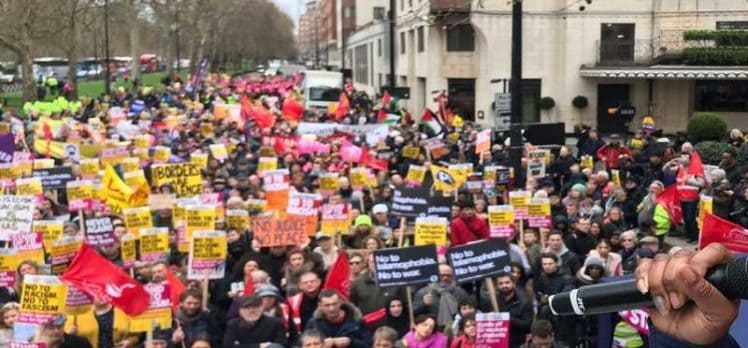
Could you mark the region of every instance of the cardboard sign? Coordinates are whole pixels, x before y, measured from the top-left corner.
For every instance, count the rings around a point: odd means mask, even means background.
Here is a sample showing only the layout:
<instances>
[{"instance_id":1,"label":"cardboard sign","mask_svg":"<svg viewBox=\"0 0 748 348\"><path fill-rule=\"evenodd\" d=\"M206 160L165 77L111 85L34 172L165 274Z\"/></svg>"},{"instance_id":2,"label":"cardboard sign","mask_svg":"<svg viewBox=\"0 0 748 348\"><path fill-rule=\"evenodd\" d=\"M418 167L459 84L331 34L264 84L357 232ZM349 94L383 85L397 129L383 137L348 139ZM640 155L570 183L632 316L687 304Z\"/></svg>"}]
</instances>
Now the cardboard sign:
<instances>
[{"instance_id":1,"label":"cardboard sign","mask_svg":"<svg viewBox=\"0 0 748 348\"><path fill-rule=\"evenodd\" d=\"M495 276L502 273L511 273L511 261L508 252L508 246L505 240L501 239L489 239L450 248L447 255L447 259L449 263L453 268L456 281L461 283L470 282L486 278Z\"/></svg>"},{"instance_id":2,"label":"cardboard sign","mask_svg":"<svg viewBox=\"0 0 748 348\"><path fill-rule=\"evenodd\" d=\"M0 195L0 240L7 240L10 234L21 233L28 233L32 231L33 212L36 202L34 197L28 197L8 195Z\"/></svg>"},{"instance_id":3,"label":"cardboard sign","mask_svg":"<svg viewBox=\"0 0 748 348\"><path fill-rule=\"evenodd\" d=\"M351 226L350 207L348 203L329 203L321 206L322 219L321 220L321 230L324 234L332 236L339 234L346 234Z\"/></svg>"},{"instance_id":4,"label":"cardboard sign","mask_svg":"<svg viewBox=\"0 0 748 348\"><path fill-rule=\"evenodd\" d=\"M512 226L514 223L514 208L510 205L493 205L488 207L489 232L491 237L496 238L504 238L511 239L514 234L514 230Z\"/></svg>"},{"instance_id":5,"label":"cardboard sign","mask_svg":"<svg viewBox=\"0 0 748 348\"><path fill-rule=\"evenodd\" d=\"M186 206L184 213L185 224L184 233L182 236L178 235L179 246L180 250L189 251L189 246L191 242L193 233L196 231L211 231L215 229L216 213L215 207L207 205L194 204Z\"/></svg>"},{"instance_id":6,"label":"cardboard sign","mask_svg":"<svg viewBox=\"0 0 748 348\"><path fill-rule=\"evenodd\" d=\"M531 200L527 207L528 213L528 218L529 226L535 228L551 228L552 224L551 217L551 212L550 203L549 199L545 198L539 198L537 199L531 199Z\"/></svg>"},{"instance_id":7,"label":"cardboard sign","mask_svg":"<svg viewBox=\"0 0 748 348\"><path fill-rule=\"evenodd\" d=\"M213 157L219 161L222 162L228 158L228 151L225 145L223 144L211 144L210 146L209 144L209 149Z\"/></svg>"},{"instance_id":8,"label":"cardboard sign","mask_svg":"<svg viewBox=\"0 0 748 348\"><path fill-rule=\"evenodd\" d=\"M72 212L75 212L92 209L93 204L94 192L93 182L89 180L81 180L77 181L69 181L67 185L68 210Z\"/></svg>"},{"instance_id":9,"label":"cardboard sign","mask_svg":"<svg viewBox=\"0 0 748 348\"><path fill-rule=\"evenodd\" d=\"M350 168L350 183L351 187L355 190L362 190L366 186L368 186L368 172L366 168L362 167Z\"/></svg>"},{"instance_id":10,"label":"cardboard sign","mask_svg":"<svg viewBox=\"0 0 748 348\"><path fill-rule=\"evenodd\" d=\"M321 173L319 179L320 193L324 196L329 196L339 191L340 187L339 173Z\"/></svg>"},{"instance_id":11,"label":"cardboard sign","mask_svg":"<svg viewBox=\"0 0 748 348\"><path fill-rule=\"evenodd\" d=\"M406 248L394 248L373 250L377 283L380 288L420 285L420 284L438 282L438 264L436 252L436 248L432 245L418 246Z\"/></svg>"},{"instance_id":12,"label":"cardboard sign","mask_svg":"<svg viewBox=\"0 0 748 348\"><path fill-rule=\"evenodd\" d=\"M178 163L176 164L160 164L151 166L151 184L158 187L165 185L170 184L178 197L189 197L202 194L202 175L199 167L190 163Z\"/></svg>"},{"instance_id":13,"label":"cardboard sign","mask_svg":"<svg viewBox=\"0 0 748 348\"><path fill-rule=\"evenodd\" d=\"M451 210L452 198L439 195L430 196L430 189L424 188L414 188L400 187L394 190L391 207L391 211L394 216L414 218L420 216L437 216L447 218L451 218Z\"/></svg>"},{"instance_id":14,"label":"cardboard sign","mask_svg":"<svg viewBox=\"0 0 748 348\"><path fill-rule=\"evenodd\" d=\"M480 154L490 152L491 146L491 129L485 129L477 134L476 144L475 149L475 154Z\"/></svg>"},{"instance_id":15,"label":"cardboard sign","mask_svg":"<svg viewBox=\"0 0 748 348\"><path fill-rule=\"evenodd\" d=\"M170 250L169 245L169 229L165 227L156 227L152 228L141 230L140 243L140 260L146 262L152 262L160 260L165 260L168 256Z\"/></svg>"},{"instance_id":16,"label":"cardboard sign","mask_svg":"<svg viewBox=\"0 0 748 348\"><path fill-rule=\"evenodd\" d=\"M142 314L130 318L128 327L129 331L134 333L149 332L153 330L153 326L156 325L163 329L171 328L172 324L172 311L171 292L168 284L158 284L150 283L143 286L150 296L150 301L148 310Z\"/></svg>"},{"instance_id":17,"label":"cardboard sign","mask_svg":"<svg viewBox=\"0 0 748 348\"><path fill-rule=\"evenodd\" d=\"M272 216L254 217L251 222L252 230L254 237L262 247L284 246L295 245L304 245L307 241L307 218L290 215L281 220Z\"/></svg>"},{"instance_id":18,"label":"cardboard sign","mask_svg":"<svg viewBox=\"0 0 748 348\"><path fill-rule=\"evenodd\" d=\"M415 159L417 159L420 154L420 147L414 146L405 146L402 150L402 156L406 158Z\"/></svg>"},{"instance_id":19,"label":"cardboard sign","mask_svg":"<svg viewBox=\"0 0 748 348\"><path fill-rule=\"evenodd\" d=\"M52 250L52 243L58 239L62 238L64 229L64 224L62 221L54 220L39 220L33 222L33 232L41 234L44 248L49 252Z\"/></svg>"},{"instance_id":20,"label":"cardboard sign","mask_svg":"<svg viewBox=\"0 0 748 348\"><path fill-rule=\"evenodd\" d=\"M122 235L120 239L120 251L124 269L125 268L132 268L135 263L137 255L136 254L136 243L137 239L131 233L127 233Z\"/></svg>"},{"instance_id":21,"label":"cardboard sign","mask_svg":"<svg viewBox=\"0 0 748 348\"><path fill-rule=\"evenodd\" d=\"M168 162L170 157L171 157L171 148L164 146L156 146L154 149L154 159L156 163L164 163Z\"/></svg>"},{"instance_id":22,"label":"cardboard sign","mask_svg":"<svg viewBox=\"0 0 748 348\"><path fill-rule=\"evenodd\" d=\"M242 209L227 209L226 212L226 224L229 230L235 230L241 233L247 230L250 226L250 220L249 211Z\"/></svg>"},{"instance_id":23,"label":"cardboard sign","mask_svg":"<svg viewBox=\"0 0 748 348\"><path fill-rule=\"evenodd\" d=\"M96 159L81 159L80 161L79 168L80 174L83 179L92 179L97 177L99 173L100 168L99 159L95 158Z\"/></svg>"},{"instance_id":24,"label":"cardboard sign","mask_svg":"<svg viewBox=\"0 0 748 348\"><path fill-rule=\"evenodd\" d=\"M447 242L447 228L448 222L446 218L440 217L417 217L415 225L415 245L417 246L433 244L437 246L446 246Z\"/></svg>"},{"instance_id":25,"label":"cardboard sign","mask_svg":"<svg viewBox=\"0 0 748 348\"><path fill-rule=\"evenodd\" d=\"M56 276L36 275L26 275L24 278L19 321L25 323L44 324L57 315L63 313L65 306L67 294L67 287Z\"/></svg>"},{"instance_id":26,"label":"cardboard sign","mask_svg":"<svg viewBox=\"0 0 748 348\"><path fill-rule=\"evenodd\" d=\"M16 180L16 195L21 196L25 196L38 197L34 199L40 201L44 191L43 185L41 179L42 178L35 177L33 178L20 178Z\"/></svg>"},{"instance_id":27,"label":"cardboard sign","mask_svg":"<svg viewBox=\"0 0 748 348\"><path fill-rule=\"evenodd\" d=\"M121 168L124 174L125 173L131 172L142 169L141 168L140 163L140 158L129 157L125 159L124 159L120 165Z\"/></svg>"},{"instance_id":28,"label":"cardboard sign","mask_svg":"<svg viewBox=\"0 0 748 348\"><path fill-rule=\"evenodd\" d=\"M477 334L476 341L476 347L495 348L509 348L510 322L510 315L508 312L477 313L476 316Z\"/></svg>"},{"instance_id":29,"label":"cardboard sign","mask_svg":"<svg viewBox=\"0 0 748 348\"><path fill-rule=\"evenodd\" d=\"M140 230L143 229L152 228L153 226L151 211L149 207L141 207L137 208L132 208L124 209L123 215L128 232L133 235L137 239L140 235Z\"/></svg>"},{"instance_id":30,"label":"cardboard sign","mask_svg":"<svg viewBox=\"0 0 748 348\"><path fill-rule=\"evenodd\" d=\"M73 258L75 254L80 248L83 241L81 237L63 236L63 237L52 242L50 254L51 262L51 273L55 275L60 275L66 270L69 263Z\"/></svg>"},{"instance_id":31,"label":"cardboard sign","mask_svg":"<svg viewBox=\"0 0 748 348\"><path fill-rule=\"evenodd\" d=\"M207 168L208 161L208 157L209 157L207 153L197 152L193 152L195 153L190 154L190 163L196 165L198 168L203 169Z\"/></svg>"},{"instance_id":32,"label":"cardboard sign","mask_svg":"<svg viewBox=\"0 0 748 348\"><path fill-rule=\"evenodd\" d=\"M259 159L257 173L261 175L266 171L276 170L277 168L277 157L260 157Z\"/></svg>"},{"instance_id":33,"label":"cardboard sign","mask_svg":"<svg viewBox=\"0 0 748 348\"><path fill-rule=\"evenodd\" d=\"M188 279L195 279L199 280L206 279L221 279L225 277L225 272L227 249L226 233L223 231L196 231L193 235L189 256L188 265Z\"/></svg>"},{"instance_id":34,"label":"cardboard sign","mask_svg":"<svg viewBox=\"0 0 748 348\"><path fill-rule=\"evenodd\" d=\"M89 245L97 247L102 246L107 246L117 243L114 234L114 227L109 217L95 217L91 218L85 219L86 240Z\"/></svg>"},{"instance_id":35,"label":"cardboard sign","mask_svg":"<svg viewBox=\"0 0 748 348\"><path fill-rule=\"evenodd\" d=\"M531 193L528 191L513 191L509 193L509 199L510 205L512 205L514 209L515 219L519 220L528 219L528 211L527 207L530 202L531 197Z\"/></svg>"},{"instance_id":36,"label":"cardboard sign","mask_svg":"<svg viewBox=\"0 0 748 348\"><path fill-rule=\"evenodd\" d=\"M115 166L121 163L125 158L129 157L129 152L127 146L116 146L112 147L105 147L101 149L100 159L102 164L108 165Z\"/></svg>"},{"instance_id":37,"label":"cardboard sign","mask_svg":"<svg viewBox=\"0 0 748 348\"><path fill-rule=\"evenodd\" d=\"M290 183L290 175L288 169L281 169L277 170L267 171L262 174L263 184L263 188L265 192L265 197L267 201L267 210L285 211L288 205Z\"/></svg>"},{"instance_id":38,"label":"cardboard sign","mask_svg":"<svg viewBox=\"0 0 748 348\"><path fill-rule=\"evenodd\" d=\"M407 174L405 179L404 179L407 184L418 186L421 186L425 177L427 169L425 166L414 165L412 164L409 166Z\"/></svg>"},{"instance_id":39,"label":"cardboard sign","mask_svg":"<svg viewBox=\"0 0 748 348\"><path fill-rule=\"evenodd\" d=\"M40 264L45 264L42 236L40 233L29 233L27 234L15 234L11 235L11 243L12 247L16 252L16 257L19 261L30 260Z\"/></svg>"}]
</instances>

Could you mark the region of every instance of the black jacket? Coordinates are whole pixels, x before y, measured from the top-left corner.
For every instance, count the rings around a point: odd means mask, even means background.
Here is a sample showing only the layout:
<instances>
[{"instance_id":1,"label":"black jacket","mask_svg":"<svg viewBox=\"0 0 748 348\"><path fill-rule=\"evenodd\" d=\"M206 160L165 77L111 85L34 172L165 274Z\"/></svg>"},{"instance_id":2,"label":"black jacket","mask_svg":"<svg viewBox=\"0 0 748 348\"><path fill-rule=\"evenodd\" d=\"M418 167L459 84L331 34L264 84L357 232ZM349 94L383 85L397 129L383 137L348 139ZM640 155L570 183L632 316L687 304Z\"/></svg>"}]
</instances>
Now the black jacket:
<instances>
[{"instance_id":1,"label":"black jacket","mask_svg":"<svg viewBox=\"0 0 748 348\"><path fill-rule=\"evenodd\" d=\"M267 342L280 344L285 346L289 343L285 333L285 329L283 324L280 320L264 315L262 315L258 321L251 324L240 318L229 321L223 340L223 348L259 348L260 344Z\"/></svg>"},{"instance_id":2,"label":"black jacket","mask_svg":"<svg viewBox=\"0 0 748 348\"><path fill-rule=\"evenodd\" d=\"M548 296L560 293L561 292L573 290L575 283L574 278L569 273L561 271L557 271L551 274L543 272L534 283L536 295L537 293L540 300L543 294Z\"/></svg>"},{"instance_id":3,"label":"black jacket","mask_svg":"<svg viewBox=\"0 0 748 348\"><path fill-rule=\"evenodd\" d=\"M62 341L59 348L92 348L92 346L88 340L81 336L74 335L65 333L63 336Z\"/></svg>"},{"instance_id":4,"label":"black jacket","mask_svg":"<svg viewBox=\"0 0 748 348\"><path fill-rule=\"evenodd\" d=\"M588 233L578 232L580 231L575 230L567 236L565 240L565 244L570 251L576 254L579 263L583 263L584 259L590 250L594 249L596 245L596 239ZM567 253L562 256L562 259L565 255L569 253ZM572 267L576 268L578 265ZM567 264L563 264L564 266Z\"/></svg>"},{"instance_id":5,"label":"black jacket","mask_svg":"<svg viewBox=\"0 0 748 348\"><path fill-rule=\"evenodd\" d=\"M515 295L507 301L499 291L496 295L501 312L510 312L510 342L509 347L513 348L518 347L524 343L526 334L530 333L531 324L534 316L533 304L519 289L515 289ZM484 312L492 312L487 292L481 292L481 310Z\"/></svg>"},{"instance_id":6,"label":"black jacket","mask_svg":"<svg viewBox=\"0 0 748 348\"><path fill-rule=\"evenodd\" d=\"M176 316L176 321L178 321L179 325L175 324L171 327L175 328L181 326L184 333L184 340L185 346L189 347L193 342L199 338L208 338L210 341L212 346L218 347L221 339L220 331L214 318L209 312L204 311L193 317L188 317L179 309Z\"/></svg>"},{"instance_id":7,"label":"black jacket","mask_svg":"<svg viewBox=\"0 0 748 348\"><path fill-rule=\"evenodd\" d=\"M321 310L316 311L313 318L307 323L306 328L308 330L314 329L320 332L323 338L348 337L351 341L349 348L367 348L372 346L372 340L369 332L363 324L361 312L355 307L348 303L342 303L342 309L345 313L345 319L340 323L331 323L325 318Z\"/></svg>"}]
</instances>

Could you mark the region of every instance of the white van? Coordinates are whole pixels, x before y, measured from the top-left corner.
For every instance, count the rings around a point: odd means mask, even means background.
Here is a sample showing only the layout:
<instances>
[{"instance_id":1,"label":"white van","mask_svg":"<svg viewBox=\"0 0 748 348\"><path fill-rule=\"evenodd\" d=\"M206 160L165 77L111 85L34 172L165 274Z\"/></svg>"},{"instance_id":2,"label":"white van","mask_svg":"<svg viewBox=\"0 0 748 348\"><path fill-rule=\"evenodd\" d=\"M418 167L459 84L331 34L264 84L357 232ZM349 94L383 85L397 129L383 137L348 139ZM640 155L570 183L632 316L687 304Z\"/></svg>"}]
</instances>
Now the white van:
<instances>
[{"instance_id":1,"label":"white van","mask_svg":"<svg viewBox=\"0 0 748 348\"><path fill-rule=\"evenodd\" d=\"M341 93L343 88L343 74L340 72L313 70L307 70L302 84L303 88L303 92L306 100L305 107L308 110L312 110L313 106L320 113L326 112L330 103L338 102Z\"/></svg>"}]
</instances>

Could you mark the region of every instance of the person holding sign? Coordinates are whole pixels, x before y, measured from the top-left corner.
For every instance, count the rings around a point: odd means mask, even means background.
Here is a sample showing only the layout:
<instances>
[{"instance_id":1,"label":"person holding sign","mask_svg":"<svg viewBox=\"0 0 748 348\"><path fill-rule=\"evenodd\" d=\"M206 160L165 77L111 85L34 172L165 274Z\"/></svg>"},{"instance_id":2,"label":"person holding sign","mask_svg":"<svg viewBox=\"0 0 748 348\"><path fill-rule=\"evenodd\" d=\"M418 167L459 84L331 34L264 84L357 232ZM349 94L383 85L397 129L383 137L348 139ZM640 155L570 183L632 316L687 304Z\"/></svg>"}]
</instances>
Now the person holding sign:
<instances>
[{"instance_id":1,"label":"person holding sign","mask_svg":"<svg viewBox=\"0 0 748 348\"><path fill-rule=\"evenodd\" d=\"M475 214L475 206L472 201L468 201L461 204L459 213L455 219L451 222L451 245L452 247L461 245L478 240L489 238L489 229L486 221Z\"/></svg>"},{"instance_id":2,"label":"person holding sign","mask_svg":"<svg viewBox=\"0 0 748 348\"><path fill-rule=\"evenodd\" d=\"M171 340L171 344L182 344L189 346L197 339L201 337L211 337L213 345L217 346L219 335L218 327L213 316L209 312L202 310L202 302L203 294L198 290L187 290L180 295L180 304L179 308L175 314L175 321L171 326L176 329L173 334Z\"/></svg>"}]
</instances>

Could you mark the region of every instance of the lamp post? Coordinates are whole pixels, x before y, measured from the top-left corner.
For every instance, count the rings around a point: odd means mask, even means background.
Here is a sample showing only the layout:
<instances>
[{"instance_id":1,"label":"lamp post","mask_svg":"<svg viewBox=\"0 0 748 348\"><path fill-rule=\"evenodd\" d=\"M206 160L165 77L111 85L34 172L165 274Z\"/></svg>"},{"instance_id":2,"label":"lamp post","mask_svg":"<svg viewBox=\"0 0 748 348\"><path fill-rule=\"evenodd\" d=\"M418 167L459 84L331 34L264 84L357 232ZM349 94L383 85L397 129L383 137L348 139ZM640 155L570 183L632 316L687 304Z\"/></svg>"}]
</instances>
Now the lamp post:
<instances>
[{"instance_id":1,"label":"lamp post","mask_svg":"<svg viewBox=\"0 0 748 348\"><path fill-rule=\"evenodd\" d=\"M389 3L389 49L389 62L390 66L389 73L390 80L389 81L389 87L392 88L396 86L395 67L395 52L396 44L395 46L396 12L396 0L390 0Z\"/></svg>"},{"instance_id":2,"label":"lamp post","mask_svg":"<svg viewBox=\"0 0 748 348\"><path fill-rule=\"evenodd\" d=\"M524 187L525 180L525 176L522 170L521 163L524 149L521 132L522 122L522 0L514 0L512 12L512 29L511 70L510 90L511 96L510 141L510 147L509 152L511 165L514 169L514 179L515 187Z\"/></svg>"},{"instance_id":3,"label":"lamp post","mask_svg":"<svg viewBox=\"0 0 748 348\"><path fill-rule=\"evenodd\" d=\"M104 84L105 90L105 94L110 95L111 91L110 80L111 82L110 60L109 37L109 31L108 10L109 0L104 0L104 27L105 35L104 33L105 55L105 76L106 80Z\"/></svg>"}]
</instances>

